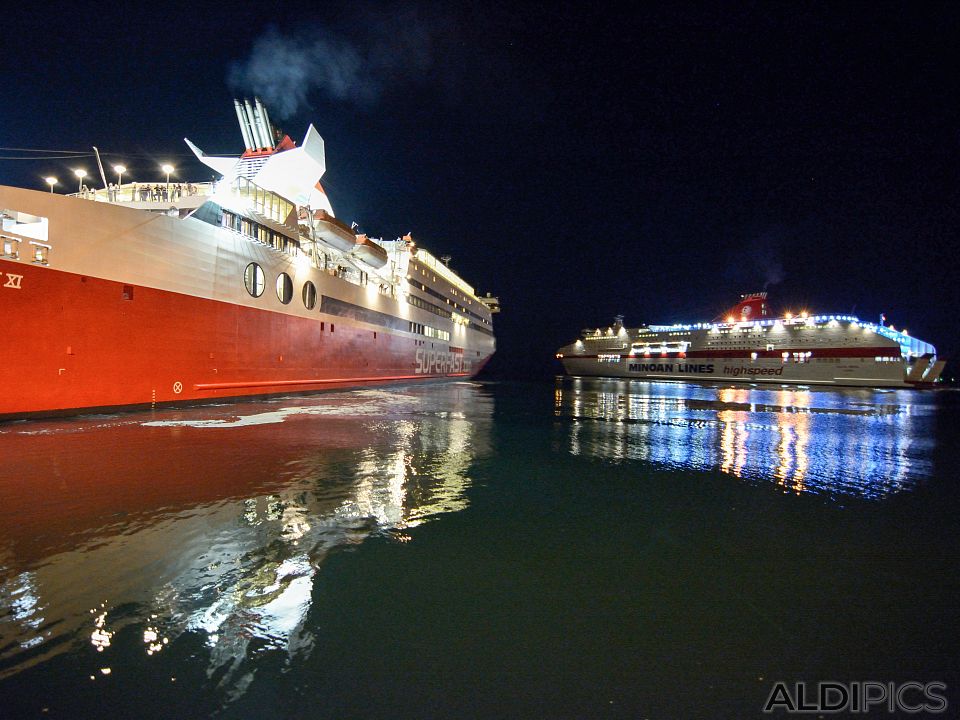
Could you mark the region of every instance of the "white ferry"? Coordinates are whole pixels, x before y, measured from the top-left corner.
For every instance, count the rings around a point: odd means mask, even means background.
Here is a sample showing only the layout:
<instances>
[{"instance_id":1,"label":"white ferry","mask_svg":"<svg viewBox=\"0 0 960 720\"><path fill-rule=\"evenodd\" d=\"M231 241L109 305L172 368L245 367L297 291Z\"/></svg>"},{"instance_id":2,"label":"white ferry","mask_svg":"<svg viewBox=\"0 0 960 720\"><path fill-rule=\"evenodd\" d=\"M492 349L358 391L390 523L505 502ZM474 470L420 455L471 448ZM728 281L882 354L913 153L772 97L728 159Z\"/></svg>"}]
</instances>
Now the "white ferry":
<instances>
[{"instance_id":1,"label":"white ferry","mask_svg":"<svg viewBox=\"0 0 960 720\"><path fill-rule=\"evenodd\" d=\"M657 380L722 381L823 386L928 387L937 381L946 362L937 358L935 347L883 323L874 324L846 314L785 313L775 318L768 311L767 292L742 295L740 302L715 322L691 324L651 325L627 329L619 317L610 327L585 329L577 340L556 353L568 375L619 377Z\"/></svg>"}]
</instances>

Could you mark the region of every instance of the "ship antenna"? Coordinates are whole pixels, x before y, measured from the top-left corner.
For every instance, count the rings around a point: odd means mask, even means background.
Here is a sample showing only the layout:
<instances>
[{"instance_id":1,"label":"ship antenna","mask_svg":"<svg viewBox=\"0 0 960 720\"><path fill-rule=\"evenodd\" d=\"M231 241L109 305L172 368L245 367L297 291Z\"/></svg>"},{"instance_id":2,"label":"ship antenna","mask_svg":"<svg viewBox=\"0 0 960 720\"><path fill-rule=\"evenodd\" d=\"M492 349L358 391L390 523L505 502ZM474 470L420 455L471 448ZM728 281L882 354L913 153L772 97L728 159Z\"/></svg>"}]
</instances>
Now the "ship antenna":
<instances>
[{"instance_id":1,"label":"ship antenna","mask_svg":"<svg viewBox=\"0 0 960 720\"><path fill-rule=\"evenodd\" d=\"M105 175L99 152L96 146L92 146L96 157L104 189L107 189L108 185Z\"/></svg>"}]
</instances>

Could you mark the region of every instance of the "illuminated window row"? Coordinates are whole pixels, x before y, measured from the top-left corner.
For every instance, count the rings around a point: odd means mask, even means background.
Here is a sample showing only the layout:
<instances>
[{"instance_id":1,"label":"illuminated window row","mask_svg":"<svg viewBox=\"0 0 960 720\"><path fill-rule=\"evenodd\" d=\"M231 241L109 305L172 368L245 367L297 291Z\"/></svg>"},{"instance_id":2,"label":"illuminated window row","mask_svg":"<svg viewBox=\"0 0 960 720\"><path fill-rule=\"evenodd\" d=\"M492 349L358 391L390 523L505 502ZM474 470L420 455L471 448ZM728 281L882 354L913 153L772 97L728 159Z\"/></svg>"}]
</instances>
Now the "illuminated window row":
<instances>
[{"instance_id":1,"label":"illuminated window row","mask_svg":"<svg viewBox=\"0 0 960 720\"><path fill-rule=\"evenodd\" d=\"M450 334L449 332L411 321L409 324L409 332L444 341L450 341Z\"/></svg>"},{"instance_id":2,"label":"illuminated window row","mask_svg":"<svg viewBox=\"0 0 960 720\"><path fill-rule=\"evenodd\" d=\"M293 205L288 201L274 193L256 185L247 178L239 177L234 183L234 188L241 197L249 200L258 213L279 223L285 223L293 210Z\"/></svg>"},{"instance_id":3,"label":"illuminated window row","mask_svg":"<svg viewBox=\"0 0 960 720\"><path fill-rule=\"evenodd\" d=\"M433 304L411 293L407 295L407 302L414 306L428 311L443 318L449 319L453 316L450 311Z\"/></svg>"},{"instance_id":4,"label":"illuminated window row","mask_svg":"<svg viewBox=\"0 0 960 720\"><path fill-rule=\"evenodd\" d=\"M278 250L296 256L299 252L299 245L296 241L261 224L225 210L222 215L221 223L223 227L230 229L241 234L250 239Z\"/></svg>"},{"instance_id":5,"label":"illuminated window row","mask_svg":"<svg viewBox=\"0 0 960 720\"><path fill-rule=\"evenodd\" d=\"M487 323L488 321L476 313L467 308L436 290L420 282L410 282L417 288L445 302L461 312L474 318L479 321ZM451 288L451 291L456 295L456 291Z\"/></svg>"}]
</instances>

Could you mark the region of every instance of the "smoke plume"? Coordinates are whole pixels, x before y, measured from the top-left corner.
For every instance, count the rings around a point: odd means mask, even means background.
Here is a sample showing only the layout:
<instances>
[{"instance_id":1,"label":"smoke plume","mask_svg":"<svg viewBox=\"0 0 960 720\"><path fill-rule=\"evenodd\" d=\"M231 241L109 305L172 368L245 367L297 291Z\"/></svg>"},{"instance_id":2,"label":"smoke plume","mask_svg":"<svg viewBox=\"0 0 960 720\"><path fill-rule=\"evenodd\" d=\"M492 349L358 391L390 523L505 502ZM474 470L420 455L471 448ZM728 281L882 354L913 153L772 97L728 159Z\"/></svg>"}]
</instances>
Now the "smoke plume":
<instances>
[{"instance_id":1,"label":"smoke plume","mask_svg":"<svg viewBox=\"0 0 960 720\"><path fill-rule=\"evenodd\" d=\"M437 37L448 29L448 21L433 14L429 17L416 7L392 13L367 11L348 29L339 30L318 26L285 35L273 27L255 42L248 58L230 66L229 81L233 89L259 96L277 118L287 118L297 112L315 91L337 101L348 101L361 106L370 106L377 102L388 87L400 87L422 81L433 64Z\"/></svg>"}]
</instances>

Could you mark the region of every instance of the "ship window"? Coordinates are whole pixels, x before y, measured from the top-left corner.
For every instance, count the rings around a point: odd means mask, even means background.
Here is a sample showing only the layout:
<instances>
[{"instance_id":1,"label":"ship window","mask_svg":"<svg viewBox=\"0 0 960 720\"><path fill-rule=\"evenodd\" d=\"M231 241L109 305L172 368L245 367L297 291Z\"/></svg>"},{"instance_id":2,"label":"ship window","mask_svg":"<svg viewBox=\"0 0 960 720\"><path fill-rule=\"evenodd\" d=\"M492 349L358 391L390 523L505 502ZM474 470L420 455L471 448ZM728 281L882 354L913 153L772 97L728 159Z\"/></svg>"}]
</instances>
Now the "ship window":
<instances>
[{"instance_id":1,"label":"ship window","mask_svg":"<svg viewBox=\"0 0 960 720\"><path fill-rule=\"evenodd\" d=\"M249 263L244 272L244 284L249 294L254 297L259 297L263 294L265 286L265 280L262 268L256 263Z\"/></svg>"},{"instance_id":2,"label":"ship window","mask_svg":"<svg viewBox=\"0 0 960 720\"><path fill-rule=\"evenodd\" d=\"M20 241L16 239L4 236L2 239L2 255L15 259L19 259L19 249Z\"/></svg>"},{"instance_id":3,"label":"ship window","mask_svg":"<svg viewBox=\"0 0 960 720\"><path fill-rule=\"evenodd\" d=\"M316 301L316 289L313 283L308 281L303 285L302 295L304 306L309 310L315 309Z\"/></svg>"},{"instance_id":4,"label":"ship window","mask_svg":"<svg viewBox=\"0 0 960 720\"><path fill-rule=\"evenodd\" d=\"M291 301L293 293L293 284L289 275L281 272L277 279L276 286L276 290L277 296L281 303L287 304Z\"/></svg>"},{"instance_id":5,"label":"ship window","mask_svg":"<svg viewBox=\"0 0 960 720\"><path fill-rule=\"evenodd\" d=\"M48 261L49 248L48 246L35 243L30 243L34 245L33 254L33 262L38 264L47 265Z\"/></svg>"}]
</instances>

